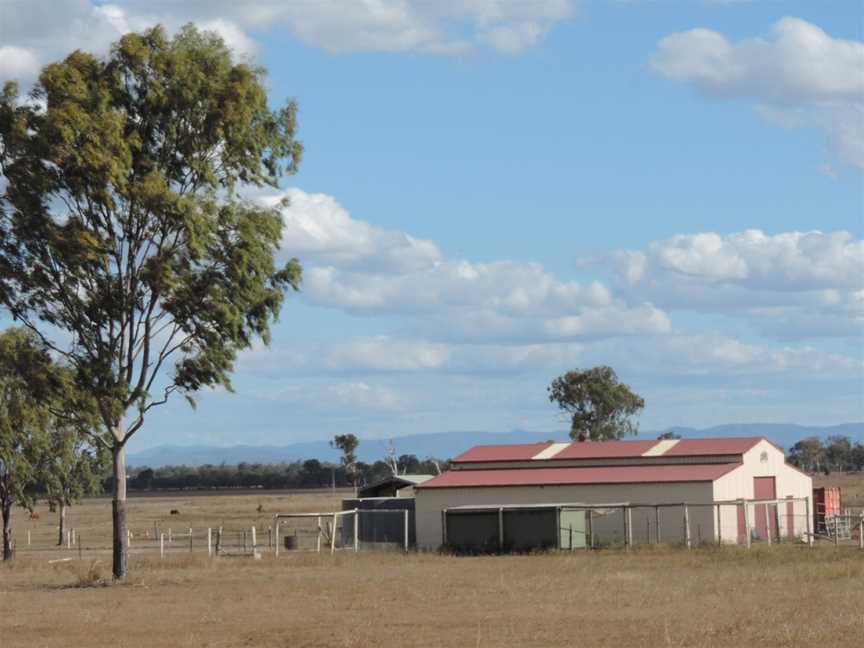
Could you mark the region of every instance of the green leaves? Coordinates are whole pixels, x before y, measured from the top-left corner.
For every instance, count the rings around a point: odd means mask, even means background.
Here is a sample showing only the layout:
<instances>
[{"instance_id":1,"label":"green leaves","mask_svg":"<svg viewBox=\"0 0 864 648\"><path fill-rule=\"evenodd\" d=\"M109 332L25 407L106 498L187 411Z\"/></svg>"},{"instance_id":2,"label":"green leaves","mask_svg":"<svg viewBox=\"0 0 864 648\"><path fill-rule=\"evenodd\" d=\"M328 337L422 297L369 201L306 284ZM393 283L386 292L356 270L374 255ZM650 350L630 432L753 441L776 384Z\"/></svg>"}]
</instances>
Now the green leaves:
<instances>
[{"instance_id":1,"label":"green leaves","mask_svg":"<svg viewBox=\"0 0 864 648\"><path fill-rule=\"evenodd\" d=\"M138 414L127 431L115 439L122 444L141 426L145 413L178 390L188 396L205 386L222 385L230 389L230 376L238 352L260 337L266 342L287 290L298 290L303 274L296 258L279 267L275 262L282 231L280 211L240 201L235 191L240 185L275 186L281 173L296 171L303 147L295 138L297 106L292 102L275 111L268 106L263 70L235 61L219 36L187 26L171 39L161 27L121 37L105 60L80 51L44 68L32 97L47 106L45 110L19 101L16 87L7 85L0 99L0 168L8 183L0 198L0 302L18 319L41 332L51 350L70 361L78 387L96 399L105 427L117 431L130 408Z\"/></svg>"},{"instance_id":2,"label":"green leaves","mask_svg":"<svg viewBox=\"0 0 864 648\"><path fill-rule=\"evenodd\" d=\"M577 370L568 372L554 380L547 389L550 402L558 403L559 408L571 414L571 438L584 440L583 434L592 440L602 440L617 439L637 432L637 425L630 419L644 409L644 400L619 381L613 369L606 365L582 371Z\"/></svg>"}]
</instances>

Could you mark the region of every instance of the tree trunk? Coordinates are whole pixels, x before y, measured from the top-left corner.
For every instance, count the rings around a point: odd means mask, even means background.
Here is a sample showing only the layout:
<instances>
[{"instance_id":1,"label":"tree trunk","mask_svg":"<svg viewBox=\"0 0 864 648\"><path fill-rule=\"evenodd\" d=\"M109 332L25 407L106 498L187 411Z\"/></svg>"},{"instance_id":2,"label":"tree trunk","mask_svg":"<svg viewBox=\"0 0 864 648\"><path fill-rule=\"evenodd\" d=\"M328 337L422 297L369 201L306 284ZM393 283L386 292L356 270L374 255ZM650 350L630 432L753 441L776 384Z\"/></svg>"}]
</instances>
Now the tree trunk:
<instances>
[{"instance_id":1,"label":"tree trunk","mask_svg":"<svg viewBox=\"0 0 864 648\"><path fill-rule=\"evenodd\" d=\"M12 560L14 556L14 549L11 524L11 502L6 502L4 501L0 507L2 511L3 537L3 560L6 561Z\"/></svg>"},{"instance_id":2,"label":"tree trunk","mask_svg":"<svg viewBox=\"0 0 864 648\"><path fill-rule=\"evenodd\" d=\"M58 546L62 546L64 542L65 535L66 529L66 506L61 501L60 505L59 516L59 527Z\"/></svg>"},{"instance_id":3,"label":"tree trunk","mask_svg":"<svg viewBox=\"0 0 864 648\"><path fill-rule=\"evenodd\" d=\"M124 580L127 575L128 543L126 512L126 481L125 444L116 437L112 448L113 464L113 482L112 515L113 537L113 575L116 580Z\"/></svg>"}]
</instances>

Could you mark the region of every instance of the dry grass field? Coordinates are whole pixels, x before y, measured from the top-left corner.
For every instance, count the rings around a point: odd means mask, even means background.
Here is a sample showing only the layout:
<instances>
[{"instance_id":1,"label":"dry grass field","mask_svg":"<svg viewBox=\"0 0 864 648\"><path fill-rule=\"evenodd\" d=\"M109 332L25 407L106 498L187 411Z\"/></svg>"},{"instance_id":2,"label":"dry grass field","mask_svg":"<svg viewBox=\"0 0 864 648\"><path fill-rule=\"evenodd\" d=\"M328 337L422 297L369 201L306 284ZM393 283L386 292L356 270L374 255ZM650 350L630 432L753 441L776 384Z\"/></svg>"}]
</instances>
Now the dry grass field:
<instances>
[{"instance_id":1,"label":"dry grass field","mask_svg":"<svg viewBox=\"0 0 864 648\"><path fill-rule=\"evenodd\" d=\"M17 517L19 553L14 564L0 566L0 644L3 648L131 646L154 648L181 646L449 646L854 646L864 637L864 552L847 547L818 546L813 549L795 546L685 550L665 547L524 556L455 557L435 554L361 553L264 555L260 561L238 556L208 560L202 545L172 551L162 562L140 535L159 522L163 528L265 525L274 512L333 510L342 494L319 493L141 497L131 499L130 521L135 533L129 583L111 587L107 548L110 501L90 500L70 511L69 524L82 532L82 561L75 550L49 548L57 520L40 506L38 522ZM29 526L33 545L28 549L22 535ZM64 556L72 561L48 563Z\"/></svg>"}]
</instances>

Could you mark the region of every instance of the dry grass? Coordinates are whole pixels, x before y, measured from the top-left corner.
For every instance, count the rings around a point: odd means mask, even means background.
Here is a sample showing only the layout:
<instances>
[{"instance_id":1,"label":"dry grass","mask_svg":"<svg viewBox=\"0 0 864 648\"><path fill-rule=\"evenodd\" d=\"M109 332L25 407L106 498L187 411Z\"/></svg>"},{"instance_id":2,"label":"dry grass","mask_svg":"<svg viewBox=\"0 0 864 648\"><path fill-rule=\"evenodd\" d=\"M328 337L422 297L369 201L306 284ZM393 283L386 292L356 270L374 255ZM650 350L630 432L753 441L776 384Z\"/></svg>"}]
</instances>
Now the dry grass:
<instances>
[{"instance_id":1,"label":"dry grass","mask_svg":"<svg viewBox=\"0 0 864 648\"><path fill-rule=\"evenodd\" d=\"M343 553L335 556L300 553L260 559L228 558L209 560L201 554L175 553L164 561L140 553L132 557L129 583L109 586L110 564L98 551L85 560L48 564L54 552L21 550L14 565L0 568L0 644L3 648L45 646L145 646L152 648L175 646L398 646L852 646L864 636L864 553L847 547L774 547L685 550L654 546L627 553L621 551L470 558L428 554ZM216 525L220 519L241 526L277 511L329 509L339 498L326 493L296 495L226 496L134 499L130 513L133 527L145 528L177 507L187 524ZM96 539L104 534L111 503L96 499L72 510L72 523ZM260 500L266 511L260 516L255 510ZM41 517L39 526L54 523Z\"/></svg>"}]
</instances>

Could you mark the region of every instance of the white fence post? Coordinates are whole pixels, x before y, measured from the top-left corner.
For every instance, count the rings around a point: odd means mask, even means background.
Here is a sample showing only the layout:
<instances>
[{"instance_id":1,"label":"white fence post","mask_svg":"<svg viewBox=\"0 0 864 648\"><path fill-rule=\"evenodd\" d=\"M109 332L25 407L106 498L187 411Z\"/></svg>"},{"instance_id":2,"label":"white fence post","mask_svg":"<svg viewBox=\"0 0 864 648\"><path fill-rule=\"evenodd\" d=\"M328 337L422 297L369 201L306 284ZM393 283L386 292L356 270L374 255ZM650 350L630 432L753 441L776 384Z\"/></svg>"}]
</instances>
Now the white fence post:
<instances>
[{"instance_id":1,"label":"white fence post","mask_svg":"<svg viewBox=\"0 0 864 648\"><path fill-rule=\"evenodd\" d=\"M251 532L252 550L254 554L257 550L257 538L256 527L252 525L251 530Z\"/></svg>"},{"instance_id":2,"label":"white fence post","mask_svg":"<svg viewBox=\"0 0 864 648\"><path fill-rule=\"evenodd\" d=\"M165 534L163 533L161 534L160 535L160 559L164 559L164 548Z\"/></svg>"},{"instance_id":3,"label":"white fence post","mask_svg":"<svg viewBox=\"0 0 864 648\"><path fill-rule=\"evenodd\" d=\"M684 508L684 521L685 541L687 548L690 549L691 547L690 522L689 524L689 508L685 503Z\"/></svg>"},{"instance_id":4,"label":"white fence post","mask_svg":"<svg viewBox=\"0 0 864 648\"><path fill-rule=\"evenodd\" d=\"M212 528L207 528L207 549L208 557L212 557Z\"/></svg>"},{"instance_id":5,"label":"white fence post","mask_svg":"<svg viewBox=\"0 0 864 648\"><path fill-rule=\"evenodd\" d=\"M322 528L322 520L321 516L317 516L317 533L316 552L319 553L321 552Z\"/></svg>"},{"instance_id":6,"label":"white fence post","mask_svg":"<svg viewBox=\"0 0 864 648\"><path fill-rule=\"evenodd\" d=\"M354 520L353 537L354 551L356 554L359 550L359 509L355 507L354 514Z\"/></svg>"},{"instance_id":7,"label":"white fence post","mask_svg":"<svg viewBox=\"0 0 864 648\"><path fill-rule=\"evenodd\" d=\"M336 540L337 520L337 514L334 512L333 516L331 534L331 555L335 553Z\"/></svg>"},{"instance_id":8,"label":"white fence post","mask_svg":"<svg viewBox=\"0 0 864 648\"><path fill-rule=\"evenodd\" d=\"M405 508L404 515L404 550L407 552L409 549L409 510Z\"/></svg>"}]
</instances>

